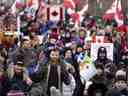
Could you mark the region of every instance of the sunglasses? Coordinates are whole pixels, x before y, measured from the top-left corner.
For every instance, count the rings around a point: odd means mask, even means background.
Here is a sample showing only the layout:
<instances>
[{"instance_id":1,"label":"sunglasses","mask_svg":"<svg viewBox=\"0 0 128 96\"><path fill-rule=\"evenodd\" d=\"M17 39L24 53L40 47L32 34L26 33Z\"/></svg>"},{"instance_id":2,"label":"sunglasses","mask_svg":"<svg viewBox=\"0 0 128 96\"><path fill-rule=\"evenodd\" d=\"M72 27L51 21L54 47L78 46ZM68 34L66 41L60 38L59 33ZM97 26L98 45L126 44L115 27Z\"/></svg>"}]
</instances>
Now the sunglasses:
<instances>
[{"instance_id":1,"label":"sunglasses","mask_svg":"<svg viewBox=\"0 0 128 96\"><path fill-rule=\"evenodd\" d=\"M9 37L13 37L14 33L13 35L13 32L9 32L7 31L8 32L4 32L4 36Z\"/></svg>"}]
</instances>

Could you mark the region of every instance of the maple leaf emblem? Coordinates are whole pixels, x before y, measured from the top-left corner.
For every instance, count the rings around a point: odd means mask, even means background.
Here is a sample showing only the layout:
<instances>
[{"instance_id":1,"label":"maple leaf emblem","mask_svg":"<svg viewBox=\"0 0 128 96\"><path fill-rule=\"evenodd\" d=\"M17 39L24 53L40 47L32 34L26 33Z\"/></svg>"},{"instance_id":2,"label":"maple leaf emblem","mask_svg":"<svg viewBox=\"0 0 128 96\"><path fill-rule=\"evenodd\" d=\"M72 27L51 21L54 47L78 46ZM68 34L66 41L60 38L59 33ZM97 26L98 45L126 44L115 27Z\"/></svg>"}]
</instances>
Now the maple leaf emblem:
<instances>
[{"instance_id":1,"label":"maple leaf emblem","mask_svg":"<svg viewBox=\"0 0 128 96\"><path fill-rule=\"evenodd\" d=\"M58 14L58 12L54 11L52 13L53 16L57 16Z\"/></svg>"}]
</instances>

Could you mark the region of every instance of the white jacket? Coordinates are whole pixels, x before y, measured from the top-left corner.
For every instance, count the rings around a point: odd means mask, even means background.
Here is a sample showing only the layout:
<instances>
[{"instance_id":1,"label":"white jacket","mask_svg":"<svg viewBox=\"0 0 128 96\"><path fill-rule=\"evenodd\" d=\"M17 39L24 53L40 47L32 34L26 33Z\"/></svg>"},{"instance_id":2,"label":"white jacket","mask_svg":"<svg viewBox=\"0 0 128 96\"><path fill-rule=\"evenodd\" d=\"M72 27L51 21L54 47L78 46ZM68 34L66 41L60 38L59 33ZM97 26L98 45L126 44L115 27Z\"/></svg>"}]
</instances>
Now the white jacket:
<instances>
[{"instance_id":1,"label":"white jacket","mask_svg":"<svg viewBox=\"0 0 128 96\"><path fill-rule=\"evenodd\" d=\"M72 74L69 74L69 75L71 79L70 85L65 85L63 82L63 91L62 92L63 96L72 96L73 92L74 92L75 86L76 86L74 76L73 78Z\"/></svg>"}]
</instances>

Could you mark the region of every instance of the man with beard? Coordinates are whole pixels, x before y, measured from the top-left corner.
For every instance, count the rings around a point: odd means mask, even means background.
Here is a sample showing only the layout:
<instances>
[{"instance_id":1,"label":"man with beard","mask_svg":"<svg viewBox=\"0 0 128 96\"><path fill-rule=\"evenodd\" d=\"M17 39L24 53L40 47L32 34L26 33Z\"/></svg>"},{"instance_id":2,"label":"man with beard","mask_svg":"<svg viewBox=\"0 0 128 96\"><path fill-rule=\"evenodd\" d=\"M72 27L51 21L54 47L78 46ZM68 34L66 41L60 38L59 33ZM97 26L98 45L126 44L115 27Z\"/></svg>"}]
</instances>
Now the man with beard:
<instances>
[{"instance_id":1,"label":"man with beard","mask_svg":"<svg viewBox=\"0 0 128 96\"><path fill-rule=\"evenodd\" d=\"M60 95L62 91L62 82L63 82L68 85L69 83L70 85L70 82L69 75L67 71L64 63L63 60L60 59L59 50L55 48L56 49L52 49L49 54L49 60L48 64L44 64L42 68L43 72L44 80L47 81L43 84L46 84L47 88L46 86L47 94L49 96L57 96L54 94L58 93L59 90L60 92L59 91Z\"/></svg>"},{"instance_id":2,"label":"man with beard","mask_svg":"<svg viewBox=\"0 0 128 96\"><path fill-rule=\"evenodd\" d=\"M23 61L19 60L17 60L14 65L10 65L8 69L8 72L9 84L11 86L7 86L9 87L9 91L8 94L17 94L23 92L23 93L27 91L30 86L32 85L32 81L25 71L25 69ZM12 95L7 95L10 96ZM20 96L19 94L18 96Z\"/></svg>"}]
</instances>

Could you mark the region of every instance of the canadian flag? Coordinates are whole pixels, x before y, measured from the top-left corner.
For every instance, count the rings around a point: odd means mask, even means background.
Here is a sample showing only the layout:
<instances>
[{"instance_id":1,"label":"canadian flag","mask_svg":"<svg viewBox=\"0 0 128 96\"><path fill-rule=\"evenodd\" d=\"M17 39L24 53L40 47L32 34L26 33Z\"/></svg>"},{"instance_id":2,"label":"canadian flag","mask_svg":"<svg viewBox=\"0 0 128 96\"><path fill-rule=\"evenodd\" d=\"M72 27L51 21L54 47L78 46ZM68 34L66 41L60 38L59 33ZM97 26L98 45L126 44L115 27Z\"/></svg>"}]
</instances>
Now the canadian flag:
<instances>
[{"instance_id":1,"label":"canadian flag","mask_svg":"<svg viewBox=\"0 0 128 96\"><path fill-rule=\"evenodd\" d=\"M63 6L59 5L55 5L57 6L49 6L47 9L47 16L48 20L55 21L61 21L59 20L63 21L64 19L64 10Z\"/></svg>"},{"instance_id":2,"label":"canadian flag","mask_svg":"<svg viewBox=\"0 0 128 96\"><path fill-rule=\"evenodd\" d=\"M92 42L95 43L104 43L105 41L105 37L103 36L93 36L92 38Z\"/></svg>"},{"instance_id":3,"label":"canadian flag","mask_svg":"<svg viewBox=\"0 0 128 96\"><path fill-rule=\"evenodd\" d=\"M115 19L118 24L118 26L122 25L123 23L123 18L124 18L122 10L121 1L122 0L115 0L112 4L111 8L106 11L104 16L103 17L104 20L110 20Z\"/></svg>"},{"instance_id":4,"label":"canadian flag","mask_svg":"<svg viewBox=\"0 0 128 96\"><path fill-rule=\"evenodd\" d=\"M84 17L83 15L85 11L86 12L88 9L88 0L86 0L87 2L85 6L84 5L83 9L77 12L74 11L76 10L71 7L68 7L67 12L68 10L68 13L71 17L73 20L74 21L78 23L82 21ZM72 1L73 5L77 5L75 3L75 2ZM75 6L75 7L76 7L77 6Z\"/></svg>"},{"instance_id":5,"label":"canadian flag","mask_svg":"<svg viewBox=\"0 0 128 96\"><path fill-rule=\"evenodd\" d=\"M114 16L115 19L118 24L118 26L119 26L123 25L124 21L124 16L122 11L121 0L118 0L116 8L116 12Z\"/></svg>"}]
</instances>

